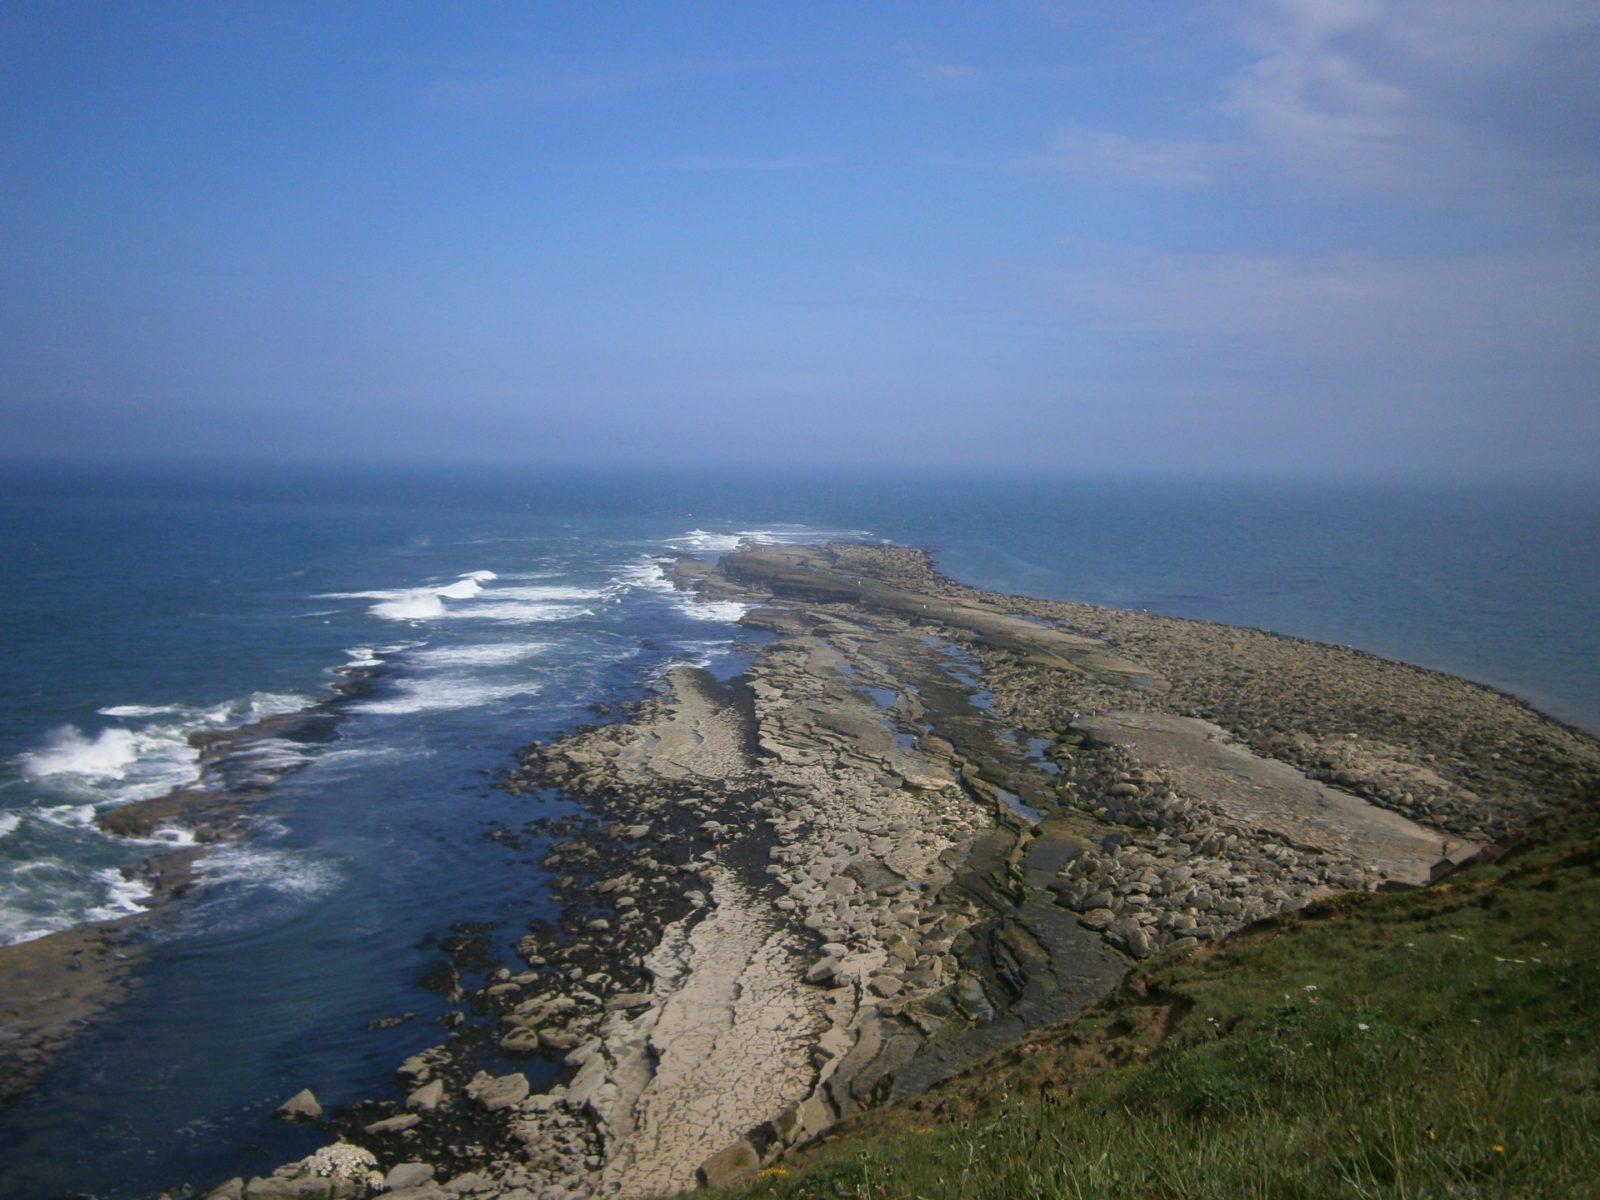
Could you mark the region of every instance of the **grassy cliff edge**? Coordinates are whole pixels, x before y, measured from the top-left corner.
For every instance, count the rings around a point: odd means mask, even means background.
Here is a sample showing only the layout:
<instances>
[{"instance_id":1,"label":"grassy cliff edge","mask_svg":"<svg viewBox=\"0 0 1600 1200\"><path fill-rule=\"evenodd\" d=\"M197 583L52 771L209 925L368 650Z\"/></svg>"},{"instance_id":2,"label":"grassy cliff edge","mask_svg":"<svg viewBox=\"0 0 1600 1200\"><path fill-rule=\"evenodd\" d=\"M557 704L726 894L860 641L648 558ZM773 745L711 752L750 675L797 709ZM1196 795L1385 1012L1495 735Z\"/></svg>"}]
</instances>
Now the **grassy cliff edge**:
<instances>
[{"instance_id":1,"label":"grassy cliff edge","mask_svg":"<svg viewBox=\"0 0 1600 1200\"><path fill-rule=\"evenodd\" d=\"M1083 1198L1600 1196L1600 817L1592 797L1539 823L1504 853L1427 890L1380 894L1355 893L1252 927L1219 947L1141 966L1122 991L1078 1020L1037 1034L965 1075L901 1105L861 1114L728 1197L1062 1197Z\"/></svg>"}]
</instances>

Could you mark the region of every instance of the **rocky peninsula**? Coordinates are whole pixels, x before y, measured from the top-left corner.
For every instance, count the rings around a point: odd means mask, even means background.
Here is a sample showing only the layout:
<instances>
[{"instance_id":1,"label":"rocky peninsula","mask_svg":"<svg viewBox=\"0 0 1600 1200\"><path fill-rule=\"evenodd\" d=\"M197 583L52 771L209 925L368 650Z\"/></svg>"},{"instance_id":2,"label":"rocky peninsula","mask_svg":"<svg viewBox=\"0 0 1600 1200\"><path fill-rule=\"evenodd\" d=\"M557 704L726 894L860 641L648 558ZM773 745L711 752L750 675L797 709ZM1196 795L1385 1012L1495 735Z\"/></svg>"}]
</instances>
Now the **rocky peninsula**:
<instances>
[{"instance_id":1,"label":"rocky peninsula","mask_svg":"<svg viewBox=\"0 0 1600 1200\"><path fill-rule=\"evenodd\" d=\"M401 1066L395 1095L329 1115L301 1096L293 1111L327 1129L331 1145L264 1178L229 1180L206 1194L220 1200L384 1193L396 1199L641 1197L734 1180L771 1164L853 1112L915 1094L1109 995L1139 959L1186 954L1261 919L1346 891L1423 887L1600 781L1600 743L1492 689L1357 651L1216 624L986 593L939 576L923 550L854 544L802 547L747 544L715 565L683 557L668 566L677 585L706 599L750 605L742 625L765 640L742 675L727 681L684 667L621 720L526 748L504 786L534 796L553 789L581 804L585 819L531 822L565 911L560 925L531 928L482 990L464 994L454 972L435 982L476 1021ZM556 1082L537 1092L516 1059L557 1063Z\"/></svg>"}]
</instances>

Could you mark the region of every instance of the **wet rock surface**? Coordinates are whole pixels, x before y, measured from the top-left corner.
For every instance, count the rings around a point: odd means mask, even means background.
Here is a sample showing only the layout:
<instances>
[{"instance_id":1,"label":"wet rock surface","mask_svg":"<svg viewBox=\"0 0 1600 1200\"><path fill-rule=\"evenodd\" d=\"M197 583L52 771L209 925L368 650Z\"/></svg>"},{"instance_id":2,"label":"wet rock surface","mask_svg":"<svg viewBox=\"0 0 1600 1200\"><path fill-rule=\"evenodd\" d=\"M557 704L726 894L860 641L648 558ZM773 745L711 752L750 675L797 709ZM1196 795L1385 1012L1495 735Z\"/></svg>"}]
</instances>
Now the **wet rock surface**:
<instances>
[{"instance_id":1,"label":"wet rock surface","mask_svg":"<svg viewBox=\"0 0 1600 1200\"><path fill-rule=\"evenodd\" d=\"M518 962L493 969L506 930L452 929L433 981L460 1023L448 1039L401 1064L396 1094L320 1120L369 1157L341 1187L356 1196L388 1184L394 1196L639 1197L749 1175L856 1109L917 1092L1040 1026L1070 1018L1117 986L1134 960L1185 950L1338 890L1421 885L1600 776L1597 744L1484 687L1349 651L1246 630L984 593L937 577L922 551L837 544L829 547L746 546L717 565L680 559L677 583L706 597L757 604L743 622L776 635L741 678L725 683L684 667L617 722L524 750L507 788L571 797L585 814L497 835L512 847L542 841L563 919L511 939ZM215 1196L288 1195L308 1174L294 1163L269 1179L225 1183Z\"/></svg>"}]
</instances>

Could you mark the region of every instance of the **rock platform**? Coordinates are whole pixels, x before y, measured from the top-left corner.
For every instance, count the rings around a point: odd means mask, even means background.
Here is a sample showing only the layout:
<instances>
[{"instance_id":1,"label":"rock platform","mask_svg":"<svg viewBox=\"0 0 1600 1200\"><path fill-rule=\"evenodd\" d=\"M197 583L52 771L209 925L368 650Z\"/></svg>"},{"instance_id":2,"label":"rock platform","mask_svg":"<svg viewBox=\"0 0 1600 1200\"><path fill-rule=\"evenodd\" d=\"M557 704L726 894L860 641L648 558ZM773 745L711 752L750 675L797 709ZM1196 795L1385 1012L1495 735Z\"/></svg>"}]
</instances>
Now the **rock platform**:
<instances>
[{"instance_id":1,"label":"rock platform","mask_svg":"<svg viewBox=\"0 0 1600 1200\"><path fill-rule=\"evenodd\" d=\"M672 566L679 588L752 606L743 623L773 636L736 680L681 667L624 720L525 749L509 788L558 791L582 805L588 823L529 826L550 845L545 862L566 909L560 929L532 929L515 947L523 962L466 999L493 1019L500 1055L559 1063L558 1082L536 1091L520 1071L483 1071L464 1042L448 1041L405 1062L398 1096L327 1125L368 1153L339 1194L364 1195L405 1166L395 1197L632 1198L740 1179L858 1109L909 1095L1106 996L1139 958L1184 953L1253 922L1345 890L1423 886L1600 778L1600 744L1488 688L1341 648L1198 622L991 594L939 577L923 551L851 544L790 548L748 544L714 565L685 557ZM225 1183L213 1196L252 1200L328 1181L294 1163L269 1178Z\"/></svg>"}]
</instances>

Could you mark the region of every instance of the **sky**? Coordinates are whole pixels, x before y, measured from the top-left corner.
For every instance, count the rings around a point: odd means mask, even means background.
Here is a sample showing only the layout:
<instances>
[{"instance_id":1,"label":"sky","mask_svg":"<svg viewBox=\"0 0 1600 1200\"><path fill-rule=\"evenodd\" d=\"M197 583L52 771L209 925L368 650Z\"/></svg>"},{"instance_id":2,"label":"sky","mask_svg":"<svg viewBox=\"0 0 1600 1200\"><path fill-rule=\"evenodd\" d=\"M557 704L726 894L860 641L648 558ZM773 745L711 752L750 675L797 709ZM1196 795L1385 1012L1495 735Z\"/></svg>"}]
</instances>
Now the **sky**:
<instances>
[{"instance_id":1,"label":"sky","mask_svg":"<svg viewBox=\"0 0 1600 1200\"><path fill-rule=\"evenodd\" d=\"M915 0L692 3L0 3L0 457L38 459L919 464L1200 474L1596 477L1600 440L1600 5L1584 0L1222 0L1203 3Z\"/></svg>"}]
</instances>

